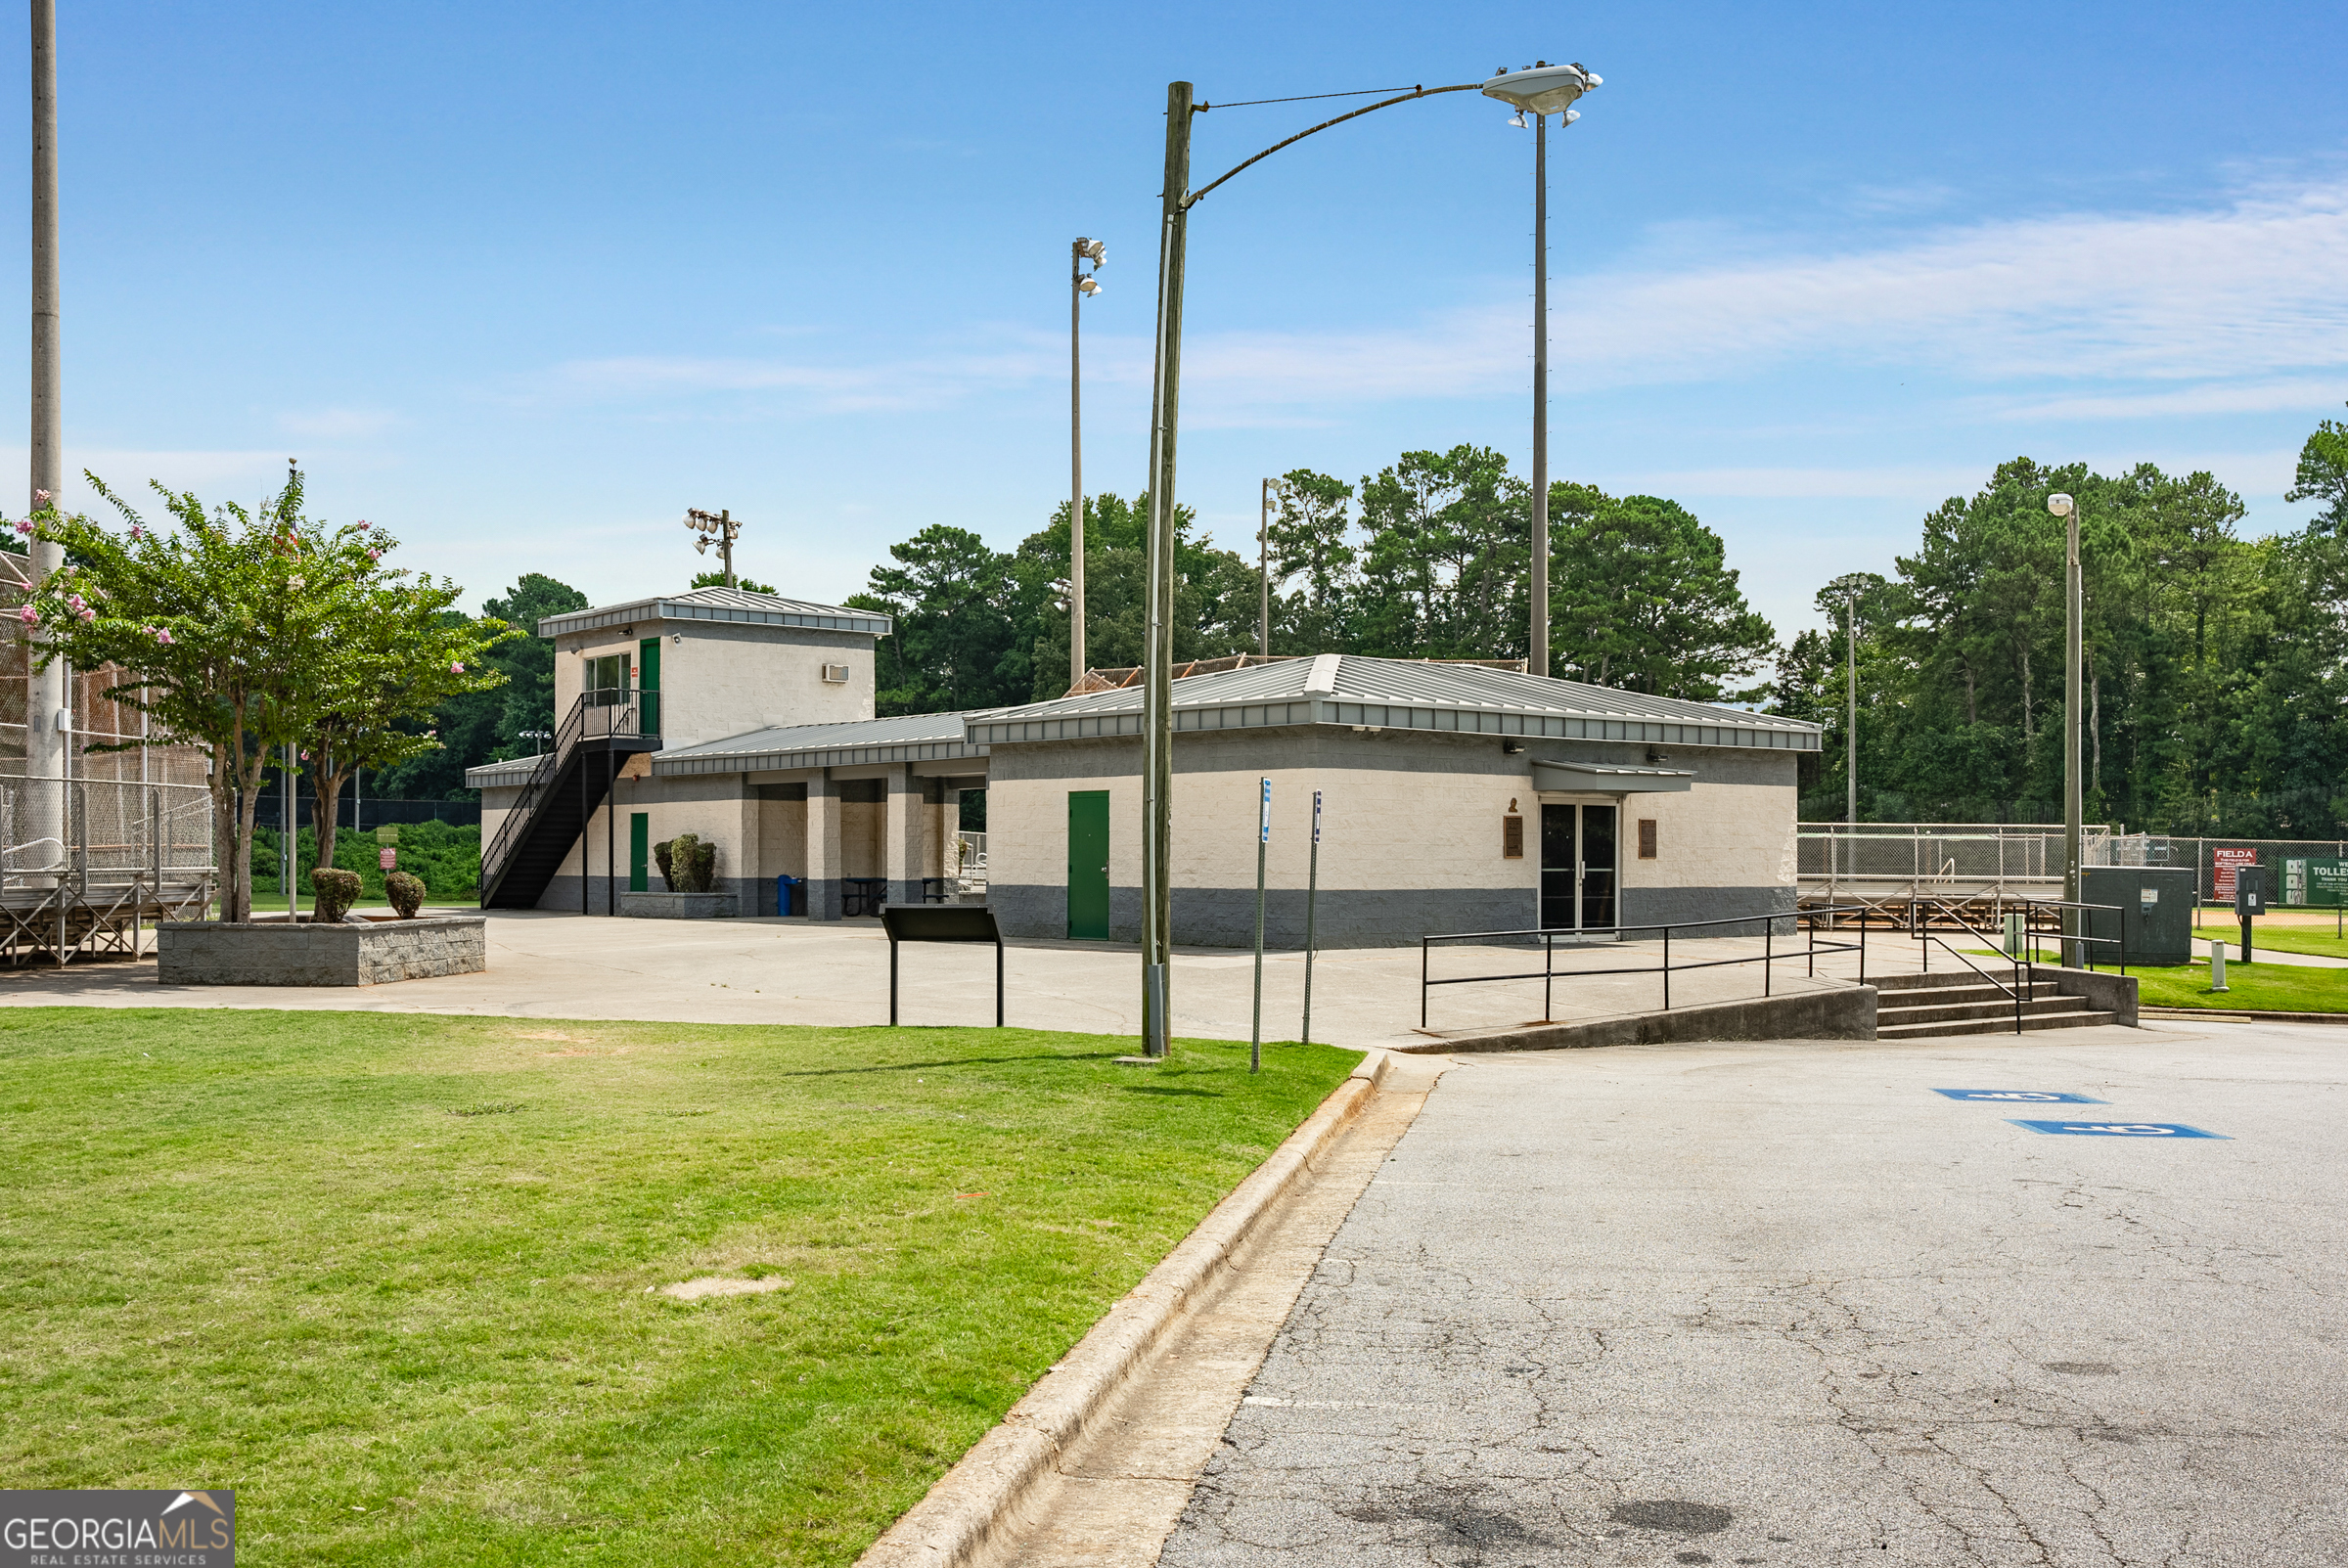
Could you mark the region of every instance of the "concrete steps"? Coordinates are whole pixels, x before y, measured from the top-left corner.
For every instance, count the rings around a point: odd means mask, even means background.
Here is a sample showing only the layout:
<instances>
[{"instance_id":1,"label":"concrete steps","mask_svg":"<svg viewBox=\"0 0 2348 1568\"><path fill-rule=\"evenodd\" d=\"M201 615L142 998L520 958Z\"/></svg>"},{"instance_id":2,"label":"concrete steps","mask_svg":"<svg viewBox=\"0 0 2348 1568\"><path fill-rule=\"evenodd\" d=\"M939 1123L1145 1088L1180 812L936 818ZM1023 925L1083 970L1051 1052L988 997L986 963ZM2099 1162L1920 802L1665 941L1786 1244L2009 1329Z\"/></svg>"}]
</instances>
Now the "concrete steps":
<instances>
[{"instance_id":1,"label":"concrete steps","mask_svg":"<svg viewBox=\"0 0 2348 1568\"><path fill-rule=\"evenodd\" d=\"M1895 975L1878 980L1877 1040L1894 1040L2013 1033L2016 1029L2016 1004L2010 992L1967 970L1950 974ZM2021 1032L2113 1023L2114 1013L2093 1009L2080 998L2059 993L2043 980L2031 985L2019 1005Z\"/></svg>"}]
</instances>

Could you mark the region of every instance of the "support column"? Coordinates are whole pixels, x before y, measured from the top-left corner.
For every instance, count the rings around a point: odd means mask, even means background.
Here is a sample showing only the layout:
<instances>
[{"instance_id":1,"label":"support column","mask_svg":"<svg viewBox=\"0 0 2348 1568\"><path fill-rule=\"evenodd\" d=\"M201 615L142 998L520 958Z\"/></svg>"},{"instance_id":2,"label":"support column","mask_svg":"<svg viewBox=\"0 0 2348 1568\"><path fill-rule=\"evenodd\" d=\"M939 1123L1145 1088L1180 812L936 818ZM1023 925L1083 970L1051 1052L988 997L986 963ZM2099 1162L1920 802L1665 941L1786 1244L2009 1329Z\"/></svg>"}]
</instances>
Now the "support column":
<instances>
[{"instance_id":1,"label":"support column","mask_svg":"<svg viewBox=\"0 0 2348 1568\"><path fill-rule=\"evenodd\" d=\"M838 786L826 769L808 780L806 787L806 907L809 919L836 921L841 918L842 815Z\"/></svg>"},{"instance_id":2,"label":"support column","mask_svg":"<svg viewBox=\"0 0 2348 1568\"><path fill-rule=\"evenodd\" d=\"M883 873L888 882L887 899L891 906L918 907L923 901L923 878L928 874L926 838L925 807L928 781L914 776L912 763L894 765L888 775L883 834Z\"/></svg>"}]
</instances>

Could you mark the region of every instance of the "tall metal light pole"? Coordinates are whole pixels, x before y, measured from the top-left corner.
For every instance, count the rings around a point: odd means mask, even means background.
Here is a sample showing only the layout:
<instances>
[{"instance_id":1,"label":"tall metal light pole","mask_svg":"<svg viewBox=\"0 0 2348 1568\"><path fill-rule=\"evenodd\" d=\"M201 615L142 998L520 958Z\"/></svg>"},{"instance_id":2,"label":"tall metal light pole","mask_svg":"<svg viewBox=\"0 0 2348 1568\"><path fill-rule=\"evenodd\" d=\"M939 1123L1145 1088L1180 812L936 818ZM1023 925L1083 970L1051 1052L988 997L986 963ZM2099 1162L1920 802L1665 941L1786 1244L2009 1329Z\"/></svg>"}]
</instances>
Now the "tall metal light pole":
<instances>
[{"instance_id":1,"label":"tall metal light pole","mask_svg":"<svg viewBox=\"0 0 2348 1568\"><path fill-rule=\"evenodd\" d=\"M2072 496L2056 492L2048 498L2049 512L2066 522L2065 615L2064 861L2064 902L2075 906L2082 897L2081 847L2083 829L2082 758L2083 641L2083 589L2078 508ZM2067 907L2062 914L2065 938L2081 935L2080 911ZM2079 956L2076 941L2065 941L2062 963L2076 967Z\"/></svg>"},{"instance_id":2,"label":"tall metal light pole","mask_svg":"<svg viewBox=\"0 0 2348 1568\"><path fill-rule=\"evenodd\" d=\"M1849 591L1846 603L1846 628L1848 641L1846 737L1846 825L1850 825L1850 870L1855 877L1858 869L1857 838L1855 831L1857 816L1856 757L1856 609L1858 591L1855 586Z\"/></svg>"},{"instance_id":3,"label":"tall metal light pole","mask_svg":"<svg viewBox=\"0 0 2348 1568\"><path fill-rule=\"evenodd\" d=\"M1268 564L1269 515L1274 480L1267 478L1262 481L1259 516L1259 654L1269 657L1270 605Z\"/></svg>"},{"instance_id":4,"label":"tall metal light pole","mask_svg":"<svg viewBox=\"0 0 2348 1568\"><path fill-rule=\"evenodd\" d=\"M1096 271L1105 259L1105 242L1079 237L1071 245L1071 492L1069 603L1070 624L1070 688L1080 681L1087 667L1086 633L1085 542L1081 447L1080 304L1083 298L1101 292L1102 285L1082 271L1084 262L1091 261Z\"/></svg>"},{"instance_id":5,"label":"tall metal light pole","mask_svg":"<svg viewBox=\"0 0 2348 1568\"><path fill-rule=\"evenodd\" d=\"M1600 85L1603 79L1577 64L1556 68L1540 61L1528 70L1512 74L1504 70L1483 88L1486 94L1511 104L1518 111L1512 123L1522 128L1526 112L1534 115L1536 139L1534 262L1534 356L1529 670L1542 677L1550 674L1548 480L1548 364L1546 229L1546 123L1549 112L1559 112L1568 126L1581 116L1568 106L1584 93Z\"/></svg>"},{"instance_id":6,"label":"tall metal light pole","mask_svg":"<svg viewBox=\"0 0 2348 1568\"><path fill-rule=\"evenodd\" d=\"M1396 104L1446 93L1480 90L1510 102L1538 95L1546 112L1559 111L1598 80L1579 67L1559 67L1502 75L1488 82L1414 88L1316 124L1248 157L1196 191L1188 189L1193 116L1212 106L1195 102L1193 84L1180 80L1168 84L1151 434L1143 736L1143 926L1144 1050L1151 1057L1165 1054L1168 1036L1168 973L1170 961L1171 610L1174 594L1175 489L1182 317L1189 209L1217 187L1267 157L1330 127Z\"/></svg>"},{"instance_id":7,"label":"tall metal light pole","mask_svg":"<svg viewBox=\"0 0 2348 1568\"><path fill-rule=\"evenodd\" d=\"M63 472L55 0L31 0L32 171L29 483L34 511L62 492ZM61 868L65 867L67 737L59 721L68 706L68 670L62 659L28 673L25 765L30 811L18 832L26 841L55 840ZM64 565L63 547L34 538L30 544L29 569L36 584Z\"/></svg>"}]
</instances>

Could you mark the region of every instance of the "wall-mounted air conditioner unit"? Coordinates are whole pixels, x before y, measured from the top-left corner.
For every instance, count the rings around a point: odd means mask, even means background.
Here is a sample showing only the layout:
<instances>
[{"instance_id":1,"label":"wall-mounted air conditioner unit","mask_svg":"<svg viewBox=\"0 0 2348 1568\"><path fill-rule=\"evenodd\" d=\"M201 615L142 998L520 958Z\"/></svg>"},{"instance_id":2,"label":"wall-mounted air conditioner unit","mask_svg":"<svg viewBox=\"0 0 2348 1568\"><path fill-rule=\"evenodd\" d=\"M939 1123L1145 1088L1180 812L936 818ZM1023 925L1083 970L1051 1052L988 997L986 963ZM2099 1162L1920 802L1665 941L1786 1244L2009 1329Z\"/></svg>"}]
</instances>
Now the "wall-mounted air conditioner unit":
<instances>
[{"instance_id":1,"label":"wall-mounted air conditioner unit","mask_svg":"<svg viewBox=\"0 0 2348 1568\"><path fill-rule=\"evenodd\" d=\"M822 666L822 678L826 683L836 684L845 684L850 678L849 666L845 664L833 664L827 663Z\"/></svg>"}]
</instances>

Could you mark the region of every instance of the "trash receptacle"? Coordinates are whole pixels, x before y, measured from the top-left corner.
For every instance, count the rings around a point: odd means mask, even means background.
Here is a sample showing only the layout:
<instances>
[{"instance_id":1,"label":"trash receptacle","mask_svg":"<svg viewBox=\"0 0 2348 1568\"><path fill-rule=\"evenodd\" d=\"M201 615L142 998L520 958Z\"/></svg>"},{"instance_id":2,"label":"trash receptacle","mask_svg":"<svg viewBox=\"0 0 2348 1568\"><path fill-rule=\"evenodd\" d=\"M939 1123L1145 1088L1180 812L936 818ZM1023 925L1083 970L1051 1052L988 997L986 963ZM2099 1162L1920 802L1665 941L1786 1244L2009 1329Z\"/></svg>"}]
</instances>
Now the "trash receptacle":
<instances>
[{"instance_id":1,"label":"trash receptacle","mask_svg":"<svg viewBox=\"0 0 2348 1568\"><path fill-rule=\"evenodd\" d=\"M781 874L777 878L777 912L779 916L804 916L804 879Z\"/></svg>"}]
</instances>

